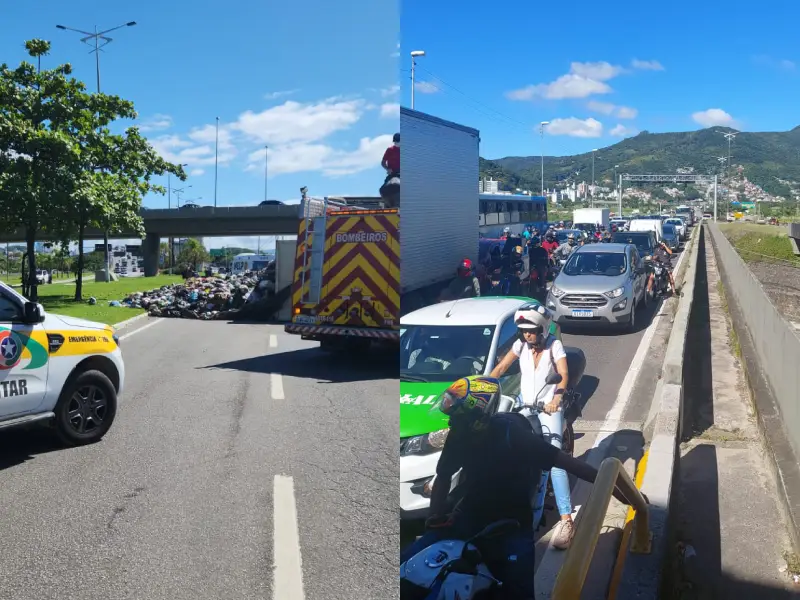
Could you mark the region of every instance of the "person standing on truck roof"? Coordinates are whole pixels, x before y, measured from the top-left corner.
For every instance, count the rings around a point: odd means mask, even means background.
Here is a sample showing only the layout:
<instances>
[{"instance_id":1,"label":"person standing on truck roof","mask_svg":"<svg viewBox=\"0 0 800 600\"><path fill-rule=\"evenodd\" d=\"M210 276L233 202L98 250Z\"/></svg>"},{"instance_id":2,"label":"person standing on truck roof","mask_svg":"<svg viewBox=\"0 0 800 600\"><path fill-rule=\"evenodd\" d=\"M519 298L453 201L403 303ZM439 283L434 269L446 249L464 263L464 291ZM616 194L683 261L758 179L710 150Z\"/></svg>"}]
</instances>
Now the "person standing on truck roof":
<instances>
[{"instance_id":1,"label":"person standing on truck roof","mask_svg":"<svg viewBox=\"0 0 800 600\"><path fill-rule=\"evenodd\" d=\"M382 167L387 171L387 176L386 181L400 174L400 132L393 135L393 142L392 146L388 147L385 152L381 163Z\"/></svg>"}]
</instances>

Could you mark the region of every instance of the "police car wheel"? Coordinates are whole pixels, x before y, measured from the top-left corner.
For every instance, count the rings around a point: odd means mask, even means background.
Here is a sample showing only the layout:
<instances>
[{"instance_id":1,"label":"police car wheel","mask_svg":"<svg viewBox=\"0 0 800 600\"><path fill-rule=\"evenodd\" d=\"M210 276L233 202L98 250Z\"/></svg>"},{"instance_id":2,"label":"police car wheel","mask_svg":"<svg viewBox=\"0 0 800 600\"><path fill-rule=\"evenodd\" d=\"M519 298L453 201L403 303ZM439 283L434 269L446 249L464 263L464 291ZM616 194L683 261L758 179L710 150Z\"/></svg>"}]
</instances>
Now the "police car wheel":
<instances>
[{"instance_id":1,"label":"police car wheel","mask_svg":"<svg viewBox=\"0 0 800 600\"><path fill-rule=\"evenodd\" d=\"M110 428L116 415L117 403L116 389L106 375L96 370L88 370L73 378L63 390L55 409L55 427L57 435L65 444L72 445L90 444L100 440Z\"/></svg>"}]
</instances>

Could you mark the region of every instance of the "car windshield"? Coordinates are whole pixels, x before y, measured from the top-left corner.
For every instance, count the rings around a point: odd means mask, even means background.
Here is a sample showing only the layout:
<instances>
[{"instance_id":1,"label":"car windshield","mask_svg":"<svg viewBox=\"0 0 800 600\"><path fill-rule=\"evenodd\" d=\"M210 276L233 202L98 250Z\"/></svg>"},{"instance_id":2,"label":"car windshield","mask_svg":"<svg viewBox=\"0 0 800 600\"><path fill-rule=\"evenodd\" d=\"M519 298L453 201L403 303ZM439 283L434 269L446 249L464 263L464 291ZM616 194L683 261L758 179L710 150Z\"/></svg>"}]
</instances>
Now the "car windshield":
<instances>
[{"instance_id":1,"label":"car windshield","mask_svg":"<svg viewBox=\"0 0 800 600\"><path fill-rule=\"evenodd\" d=\"M663 225L663 233L666 235L675 235L676 231L674 225L670 224L667 224Z\"/></svg>"},{"instance_id":2,"label":"car windshield","mask_svg":"<svg viewBox=\"0 0 800 600\"><path fill-rule=\"evenodd\" d=\"M590 275L617 276L626 272L626 261L625 254L620 252L579 252L572 255L562 271L568 276Z\"/></svg>"},{"instance_id":3,"label":"car windshield","mask_svg":"<svg viewBox=\"0 0 800 600\"><path fill-rule=\"evenodd\" d=\"M642 256L647 256L652 254L652 240L649 234L645 233L640 233L627 232L623 233L619 233L612 236L612 242L617 243L627 243L635 245Z\"/></svg>"},{"instance_id":4,"label":"car windshield","mask_svg":"<svg viewBox=\"0 0 800 600\"><path fill-rule=\"evenodd\" d=\"M410 325L401 328L401 336L400 377L401 381L431 382L453 382L465 376L483 374L484 366L490 352L495 326L422 326Z\"/></svg>"}]
</instances>

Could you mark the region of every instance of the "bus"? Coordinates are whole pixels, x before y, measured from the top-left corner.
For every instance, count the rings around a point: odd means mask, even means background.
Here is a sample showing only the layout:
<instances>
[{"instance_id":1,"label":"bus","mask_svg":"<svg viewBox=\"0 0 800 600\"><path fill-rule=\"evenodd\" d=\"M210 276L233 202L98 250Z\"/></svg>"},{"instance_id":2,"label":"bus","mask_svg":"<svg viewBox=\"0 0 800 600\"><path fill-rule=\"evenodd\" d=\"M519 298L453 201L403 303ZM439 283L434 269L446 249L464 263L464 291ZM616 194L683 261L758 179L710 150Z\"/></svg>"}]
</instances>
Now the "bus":
<instances>
[{"instance_id":1,"label":"bus","mask_svg":"<svg viewBox=\"0 0 800 600\"><path fill-rule=\"evenodd\" d=\"M509 227L513 234L520 235L526 226L534 226L541 230L545 229L547 225L547 202L545 197L538 196L503 194L479 194L479 238L500 238L505 228Z\"/></svg>"},{"instance_id":2,"label":"bus","mask_svg":"<svg viewBox=\"0 0 800 600\"><path fill-rule=\"evenodd\" d=\"M231 272L234 274L241 274L250 271L259 271L265 269L270 262L274 261L275 257L274 253L263 254L245 253L234 256L231 265Z\"/></svg>"}]
</instances>

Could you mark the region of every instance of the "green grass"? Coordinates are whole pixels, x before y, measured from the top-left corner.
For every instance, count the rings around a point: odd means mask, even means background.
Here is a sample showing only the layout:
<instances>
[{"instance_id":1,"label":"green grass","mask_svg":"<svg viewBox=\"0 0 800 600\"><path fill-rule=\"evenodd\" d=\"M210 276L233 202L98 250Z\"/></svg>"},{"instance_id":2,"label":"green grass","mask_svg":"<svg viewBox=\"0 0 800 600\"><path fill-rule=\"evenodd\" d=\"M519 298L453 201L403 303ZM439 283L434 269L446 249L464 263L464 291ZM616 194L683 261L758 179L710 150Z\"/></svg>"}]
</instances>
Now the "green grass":
<instances>
[{"instance_id":1,"label":"green grass","mask_svg":"<svg viewBox=\"0 0 800 600\"><path fill-rule=\"evenodd\" d=\"M136 309L124 307L112 307L107 304L112 300L120 301L130 294L139 291L148 291L162 286L182 282L182 276L161 275L154 277L124 278L112 283L84 282L82 293L84 300L80 302L74 302L75 283L38 286L39 301L48 312L76 317L112 325L144 313L144 309ZM96 297L97 305L88 305L89 297Z\"/></svg>"},{"instance_id":2,"label":"green grass","mask_svg":"<svg viewBox=\"0 0 800 600\"><path fill-rule=\"evenodd\" d=\"M741 236L747 233L756 233L781 237L788 237L787 225L782 225L778 226L774 225L761 224L745 222L735 222L733 223L720 223L719 228L729 239Z\"/></svg>"},{"instance_id":3,"label":"green grass","mask_svg":"<svg viewBox=\"0 0 800 600\"><path fill-rule=\"evenodd\" d=\"M782 264L800 267L800 258L794 255L790 241L784 229L783 235L772 233L778 227L760 226L736 225L732 227L725 227L722 231L743 259L747 262L776 262Z\"/></svg>"},{"instance_id":4,"label":"green grass","mask_svg":"<svg viewBox=\"0 0 800 600\"><path fill-rule=\"evenodd\" d=\"M1 280L9 285L16 286L21 285L22 282L21 277L21 273L11 273L7 275L4 273L0 273L0 280ZM66 273L62 274L59 274L53 277L53 284L62 281L74 278L74 275L70 273Z\"/></svg>"}]
</instances>

